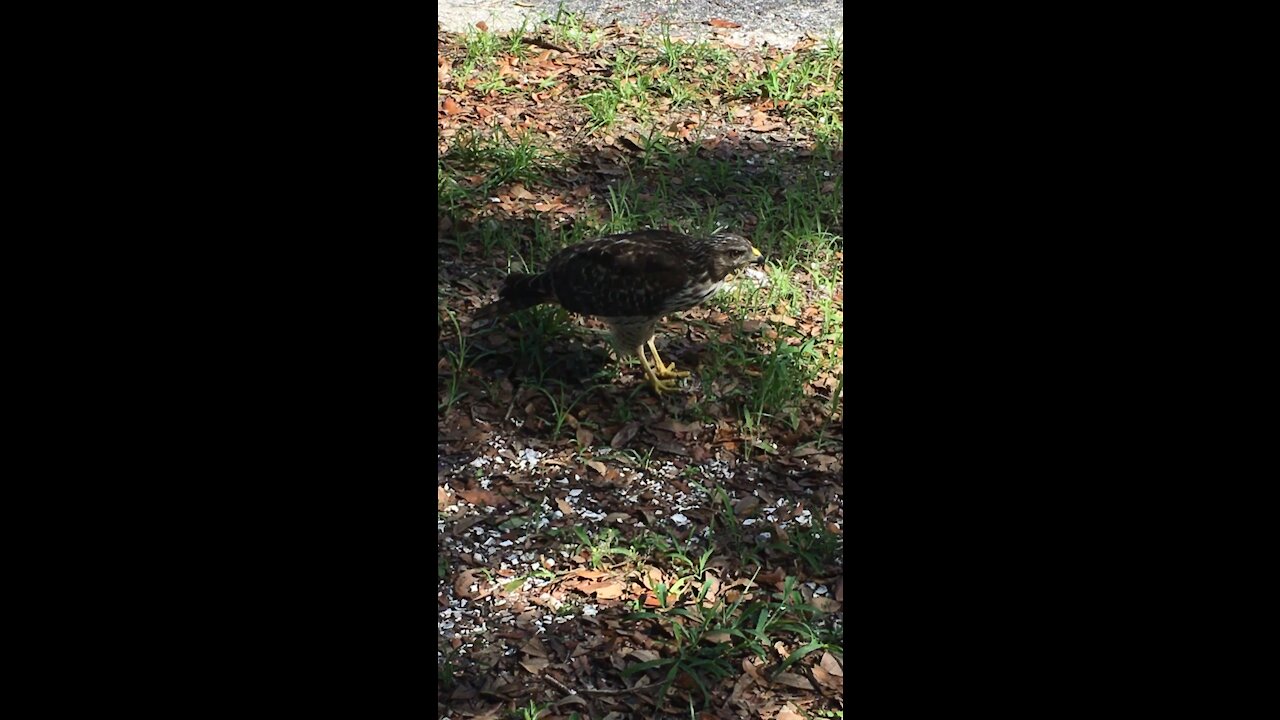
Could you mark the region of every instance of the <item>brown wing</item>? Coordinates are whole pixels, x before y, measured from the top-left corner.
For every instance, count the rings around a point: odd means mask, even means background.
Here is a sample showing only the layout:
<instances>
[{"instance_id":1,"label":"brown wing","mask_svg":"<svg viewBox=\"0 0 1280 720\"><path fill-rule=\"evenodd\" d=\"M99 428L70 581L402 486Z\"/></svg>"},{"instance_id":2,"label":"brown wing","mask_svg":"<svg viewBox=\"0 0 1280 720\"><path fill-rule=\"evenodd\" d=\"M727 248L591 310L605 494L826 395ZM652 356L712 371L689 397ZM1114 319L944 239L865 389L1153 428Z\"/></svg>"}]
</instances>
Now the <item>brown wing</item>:
<instances>
[{"instance_id":1,"label":"brown wing","mask_svg":"<svg viewBox=\"0 0 1280 720\"><path fill-rule=\"evenodd\" d=\"M640 231L619 235L609 236L571 246L554 257L548 267L557 300L566 309L578 313L605 317L646 316L655 317L662 314L668 299L690 284L691 274L690 238L663 231Z\"/></svg>"}]
</instances>

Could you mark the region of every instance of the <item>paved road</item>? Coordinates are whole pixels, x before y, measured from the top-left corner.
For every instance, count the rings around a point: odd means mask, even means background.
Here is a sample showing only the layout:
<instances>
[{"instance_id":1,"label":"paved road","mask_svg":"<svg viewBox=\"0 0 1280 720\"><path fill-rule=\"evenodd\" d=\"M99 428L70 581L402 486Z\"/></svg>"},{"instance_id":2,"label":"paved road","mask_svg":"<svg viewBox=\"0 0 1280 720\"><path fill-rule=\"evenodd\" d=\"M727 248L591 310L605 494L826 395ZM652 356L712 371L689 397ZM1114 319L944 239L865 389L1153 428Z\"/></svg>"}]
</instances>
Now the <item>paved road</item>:
<instances>
[{"instance_id":1,"label":"paved road","mask_svg":"<svg viewBox=\"0 0 1280 720\"><path fill-rule=\"evenodd\" d=\"M669 22L673 37L692 39L715 35L732 42L755 45L764 42L781 47L789 47L809 32L823 38L830 36L843 37L843 2L836 0L562 0L566 11L583 14L594 23L607 24L617 21L628 26L647 27L654 32L661 32L663 20ZM543 16L554 17L561 0L439 0L438 20L445 30L459 31L483 20L491 30L502 30L518 27L527 15L532 29ZM712 17L740 24L740 29L716 29L706 24Z\"/></svg>"}]
</instances>

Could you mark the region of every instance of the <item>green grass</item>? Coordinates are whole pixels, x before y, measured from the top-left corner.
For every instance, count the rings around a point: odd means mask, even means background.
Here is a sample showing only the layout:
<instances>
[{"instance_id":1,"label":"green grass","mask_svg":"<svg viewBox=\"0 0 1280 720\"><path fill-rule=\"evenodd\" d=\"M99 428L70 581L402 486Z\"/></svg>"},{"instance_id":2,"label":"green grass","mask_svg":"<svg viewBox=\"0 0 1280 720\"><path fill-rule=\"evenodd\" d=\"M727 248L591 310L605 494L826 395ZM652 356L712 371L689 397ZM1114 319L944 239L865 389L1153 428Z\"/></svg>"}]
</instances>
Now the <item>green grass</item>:
<instances>
[{"instance_id":1,"label":"green grass","mask_svg":"<svg viewBox=\"0 0 1280 720\"><path fill-rule=\"evenodd\" d=\"M554 17L543 17L544 21L550 29L553 40L561 44L580 50L584 50L597 44L604 34L601 30L588 28L584 22L582 15L569 12L561 2Z\"/></svg>"}]
</instances>

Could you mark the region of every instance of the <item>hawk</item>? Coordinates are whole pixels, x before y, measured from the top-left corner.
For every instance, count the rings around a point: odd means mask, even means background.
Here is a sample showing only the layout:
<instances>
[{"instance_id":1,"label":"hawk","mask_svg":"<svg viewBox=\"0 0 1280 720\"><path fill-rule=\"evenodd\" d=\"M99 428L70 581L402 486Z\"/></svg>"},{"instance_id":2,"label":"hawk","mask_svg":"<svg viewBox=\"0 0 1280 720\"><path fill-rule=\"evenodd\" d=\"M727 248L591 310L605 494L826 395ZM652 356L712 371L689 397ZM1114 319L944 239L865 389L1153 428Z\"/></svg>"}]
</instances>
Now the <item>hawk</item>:
<instances>
[{"instance_id":1,"label":"hawk","mask_svg":"<svg viewBox=\"0 0 1280 720\"><path fill-rule=\"evenodd\" d=\"M694 307L713 295L730 273L751 263L764 261L760 252L741 236L720 232L704 238L695 238L668 231L643 230L602 237L569 246L552 257L544 271L536 274L514 273L507 275L498 300L476 311L477 320L506 314L545 303L555 303L574 313L599 317L610 329L611 340L619 358L638 356L649 382L658 394L676 389L674 379L690 375L661 360L654 344L654 330L662 316ZM644 352L647 345L654 362L650 364Z\"/></svg>"}]
</instances>

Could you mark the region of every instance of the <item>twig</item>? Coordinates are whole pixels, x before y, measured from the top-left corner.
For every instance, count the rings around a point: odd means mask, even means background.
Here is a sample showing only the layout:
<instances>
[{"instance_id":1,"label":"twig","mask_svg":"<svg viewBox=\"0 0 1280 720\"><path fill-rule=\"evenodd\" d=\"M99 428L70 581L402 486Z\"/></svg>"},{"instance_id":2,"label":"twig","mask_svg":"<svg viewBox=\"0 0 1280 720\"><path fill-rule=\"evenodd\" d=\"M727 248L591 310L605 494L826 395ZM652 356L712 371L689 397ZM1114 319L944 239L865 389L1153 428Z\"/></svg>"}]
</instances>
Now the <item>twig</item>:
<instances>
[{"instance_id":1,"label":"twig","mask_svg":"<svg viewBox=\"0 0 1280 720\"><path fill-rule=\"evenodd\" d=\"M641 690L647 690L659 687L659 685L647 685L613 690L584 688L581 692L596 695L621 695L637 693Z\"/></svg>"},{"instance_id":2,"label":"twig","mask_svg":"<svg viewBox=\"0 0 1280 720\"><path fill-rule=\"evenodd\" d=\"M584 688L577 690L570 688L549 673L543 673L542 677L562 692L571 695L577 695L586 694L607 696L608 695L622 695L635 693L641 690L646 690L658 687L658 685L649 685L618 689L602 689Z\"/></svg>"},{"instance_id":3,"label":"twig","mask_svg":"<svg viewBox=\"0 0 1280 720\"><path fill-rule=\"evenodd\" d=\"M577 691L568 687L549 673L543 673L542 677L551 684L567 695L578 695Z\"/></svg>"},{"instance_id":4,"label":"twig","mask_svg":"<svg viewBox=\"0 0 1280 720\"><path fill-rule=\"evenodd\" d=\"M543 39L536 37L532 37L524 36L521 41L529 44L547 49L555 50L567 54L575 54L572 49L564 47Z\"/></svg>"}]
</instances>

